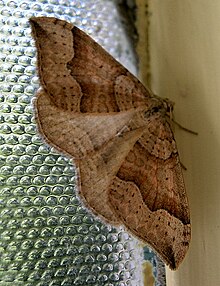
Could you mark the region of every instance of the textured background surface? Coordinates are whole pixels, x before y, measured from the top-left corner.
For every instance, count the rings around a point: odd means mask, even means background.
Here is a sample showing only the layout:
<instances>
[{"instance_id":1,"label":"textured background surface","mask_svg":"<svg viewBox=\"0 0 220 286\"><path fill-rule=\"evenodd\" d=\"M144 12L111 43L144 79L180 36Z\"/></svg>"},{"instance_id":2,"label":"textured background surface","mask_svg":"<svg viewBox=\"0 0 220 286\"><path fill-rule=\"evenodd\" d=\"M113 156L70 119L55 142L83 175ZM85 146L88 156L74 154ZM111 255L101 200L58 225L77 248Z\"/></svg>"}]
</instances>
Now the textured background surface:
<instances>
[{"instance_id":1,"label":"textured background surface","mask_svg":"<svg viewBox=\"0 0 220 286\"><path fill-rule=\"evenodd\" d=\"M112 1L91 1L42 0L38 1L0 1L0 150L0 285L52 286L65 285L106 285L110 286L143 285L142 268L142 249L137 241L129 236L124 230L116 229L99 221L89 214L76 196L76 180L74 168L70 159L61 155L45 144L38 134L35 123L33 109L33 97L39 86L36 68L36 50L30 32L28 17L42 15L53 16L70 21L78 26L91 35L114 56L135 73L133 54L126 37L116 9ZM163 285L163 271L157 271L158 260L148 249L145 254L154 264L154 275L159 276L158 285Z\"/></svg>"}]
</instances>

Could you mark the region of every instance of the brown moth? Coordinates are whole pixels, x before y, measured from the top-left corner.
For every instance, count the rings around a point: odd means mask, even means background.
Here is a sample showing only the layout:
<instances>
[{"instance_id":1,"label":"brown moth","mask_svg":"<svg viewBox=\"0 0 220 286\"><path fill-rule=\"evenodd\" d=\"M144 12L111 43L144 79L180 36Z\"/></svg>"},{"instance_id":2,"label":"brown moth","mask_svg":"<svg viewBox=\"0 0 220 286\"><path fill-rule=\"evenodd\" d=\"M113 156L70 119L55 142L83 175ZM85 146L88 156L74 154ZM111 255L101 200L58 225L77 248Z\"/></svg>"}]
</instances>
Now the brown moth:
<instances>
[{"instance_id":1,"label":"brown moth","mask_svg":"<svg viewBox=\"0 0 220 286\"><path fill-rule=\"evenodd\" d=\"M176 269L184 258L189 246L191 231L189 209L176 143L167 117L172 108L172 103L168 101L155 96L147 89L125 68L112 57L90 37L73 25L65 21L47 17L36 17L30 19L38 54L38 68L42 90L38 92L35 105L37 122L39 130L49 144L72 157L78 168L79 184L79 193L87 207L106 221L115 225L123 225L133 234L152 247L172 269Z\"/></svg>"}]
</instances>

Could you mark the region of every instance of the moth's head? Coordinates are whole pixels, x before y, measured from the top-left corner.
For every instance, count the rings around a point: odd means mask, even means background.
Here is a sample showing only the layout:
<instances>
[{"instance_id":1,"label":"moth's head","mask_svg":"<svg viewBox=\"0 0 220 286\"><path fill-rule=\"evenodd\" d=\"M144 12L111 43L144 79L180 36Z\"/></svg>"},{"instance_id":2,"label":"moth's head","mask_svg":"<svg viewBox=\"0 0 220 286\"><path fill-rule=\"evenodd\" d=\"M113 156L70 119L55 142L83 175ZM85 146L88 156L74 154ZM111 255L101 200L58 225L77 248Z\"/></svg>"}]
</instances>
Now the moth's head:
<instances>
[{"instance_id":1,"label":"moth's head","mask_svg":"<svg viewBox=\"0 0 220 286\"><path fill-rule=\"evenodd\" d=\"M152 116L160 116L164 117L167 116L171 118L172 118L173 109L174 103L168 99L164 99L157 96L153 96L151 100L150 106L148 106L147 110L144 111L144 116L146 120Z\"/></svg>"},{"instance_id":2,"label":"moth's head","mask_svg":"<svg viewBox=\"0 0 220 286\"><path fill-rule=\"evenodd\" d=\"M164 108L166 111L167 116L168 114L172 114L174 109L174 104L176 104L167 98L163 99L161 99L163 103Z\"/></svg>"}]
</instances>

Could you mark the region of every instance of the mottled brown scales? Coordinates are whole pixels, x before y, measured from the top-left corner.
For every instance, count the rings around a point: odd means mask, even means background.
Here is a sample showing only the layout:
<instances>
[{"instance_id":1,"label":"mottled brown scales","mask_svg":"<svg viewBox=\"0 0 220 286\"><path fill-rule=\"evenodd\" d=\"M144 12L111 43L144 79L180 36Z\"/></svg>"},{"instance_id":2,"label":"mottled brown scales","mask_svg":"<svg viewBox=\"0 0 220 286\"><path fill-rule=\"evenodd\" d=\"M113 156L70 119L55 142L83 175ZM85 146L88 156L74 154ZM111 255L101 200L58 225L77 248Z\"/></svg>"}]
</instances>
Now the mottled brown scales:
<instances>
[{"instance_id":1,"label":"mottled brown scales","mask_svg":"<svg viewBox=\"0 0 220 286\"><path fill-rule=\"evenodd\" d=\"M36 106L36 115L39 131L50 144L73 158L78 168L79 193L87 207L106 221L115 225L125 225L128 230L154 249L172 269L176 269L184 258L189 246L191 230L188 203L176 145L173 134L167 116L172 108L172 103L167 100L156 97L148 90L130 73L93 40L81 30L69 23L54 18L38 17L30 19L38 54L38 68L42 89L37 95Z\"/></svg>"}]
</instances>

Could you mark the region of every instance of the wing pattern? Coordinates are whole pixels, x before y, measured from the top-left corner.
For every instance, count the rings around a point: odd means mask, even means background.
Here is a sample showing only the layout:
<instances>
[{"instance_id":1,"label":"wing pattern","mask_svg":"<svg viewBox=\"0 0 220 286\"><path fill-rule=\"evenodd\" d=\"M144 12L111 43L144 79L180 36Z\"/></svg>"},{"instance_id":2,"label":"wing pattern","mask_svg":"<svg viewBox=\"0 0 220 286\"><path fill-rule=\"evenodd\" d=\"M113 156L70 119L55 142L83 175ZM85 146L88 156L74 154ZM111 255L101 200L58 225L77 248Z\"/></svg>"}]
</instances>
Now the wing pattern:
<instances>
[{"instance_id":1,"label":"wing pattern","mask_svg":"<svg viewBox=\"0 0 220 286\"><path fill-rule=\"evenodd\" d=\"M95 213L108 222L117 225L123 225L133 234L151 246L172 269L176 269L184 258L189 246L191 231L189 209L181 168L174 136L166 117L168 109L167 101L154 96L129 72L92 39L81 30L65 21L47 17L35 17L30 19L33 36L35 40L38 54L38 68L42 90L38 92L35 105L36 111L36 118L39 130L47 142L73 158L78 167L79 187L79 192L85 204Z\"/></svg>"}]
</instances>

